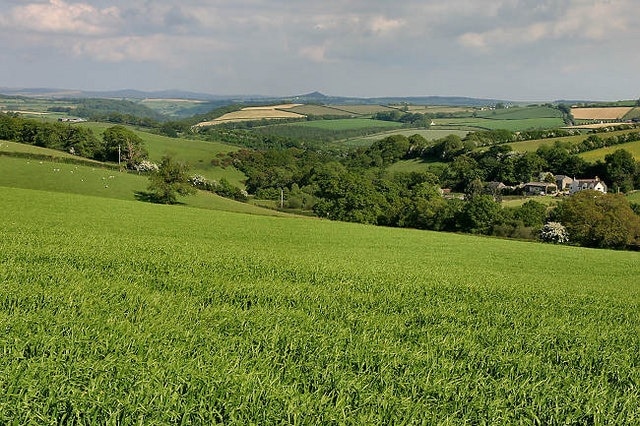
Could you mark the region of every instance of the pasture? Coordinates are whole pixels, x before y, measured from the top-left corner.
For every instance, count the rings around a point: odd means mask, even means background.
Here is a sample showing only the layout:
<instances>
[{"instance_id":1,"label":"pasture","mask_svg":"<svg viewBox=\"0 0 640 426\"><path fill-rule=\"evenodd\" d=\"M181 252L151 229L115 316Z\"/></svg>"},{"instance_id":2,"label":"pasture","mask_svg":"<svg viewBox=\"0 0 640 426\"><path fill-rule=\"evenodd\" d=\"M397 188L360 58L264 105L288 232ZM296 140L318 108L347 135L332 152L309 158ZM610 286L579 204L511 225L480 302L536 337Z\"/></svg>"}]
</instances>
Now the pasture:
<instances>
[{"instance_id":1,"label":"pasture","mask_svg":"<svg viewBox=\"0 0 640 426\"><path fill-rule=\"evenodd\" d=\"M557 128L564 125L562 118L554 117L511 119L492 118L490 117L483 118L479 117L468 117L464 118L437 118L433 120L435 128L458 128L482 130L491 130L504 129L512 131L521 131L535 129Z\"/></svg>"},{"instance_id":2,"label":"pasture","mask_svg":"<svg viewBox=\"0 0 640 426\"><path fill-rule=\"evenodd\" d=\"M557 142L572 144L578 144L587 138L590 134L584 133L577 135L553 138L530 140L531 141L513 142L508 144L515 150L521 152L531 152L535 151L540 147L544 145L548 146L552 146ZM598 134L599 137L604 138L619 136L631 132L637 132L637 129L633 129L629 130L624 130L612 131Z\"/></svg>"},{"instance_id":3,"label":"pasture","mask_svg":"<svg viewBox=\"0 0 640 426\"><path fill-rule=\"evenodd\" d=\"M346 130L358 130L372 128L397 128L402 127L402 123L388 121L376 120L365 118L357 118L353 119L320 120L316 121L308 121L296 123L292 123L291 125L318 129L339 131Z\"/></svg>"},{"instance_id":4,"label":"pasture","mask_svg":"<svg viewBox=\"0 0 640 426\"><path fill-rule=\"evenodd\" d=\"M0 224L0 328L0 423L171 424L298 424L635 424L640 417L639 316L638 253L595 250L401 229L380 228L312 219L265 217L21 189L0 187L4 220Z\"/></svg>"},{"instance_id":5,"label":"pasture","mask_svg":"<svg viewBox=\"0 0 640 426\"><path fill-rule=\"evenodd\" d=\"M430 161L428 162L421 159L410 159L408 160L401 160L394 163L387 167L387 171L392 172L400 172L404 173L417 172L431 172L437 175L446 167L446 163L442 162Z\"/></svg>"},{"instance_id":6,"label":"pasture","mask_svg":"<svg viewBox=\"0 0 640 426\"><path fill-rule=\"evenodd\" d=\"M218 180L224 178L234 185L243 188L246 176L232 166L224 168L219 166L215 166L210 162L218 155L239 150L236 147L216 142L179 138L172 138L143 131L127 126L131 130L135 132L143 141L149 153L150 160L159 163L164 155L170 155L179 161L188 163L194 173L200 174L211 180ZM114 124L105 123L87 122L75 125L91 128L97 136L102 137L102 133Z\"/></svg>"},{"instance_id":7,"label":"pasture","mask_svg":"<svg viewBox=\"0 0 640 426\"><path fill-rule=\"evenodd\" d=\"M466 136L469 133L467 131L454 129L449 130L441 129L409 129L389 130L371 135L346 139L337 142L345 146L369 146L374 142L388 136L398 134L408 137L417 134L430 141L442 138L452 134L458 135L462 138Z\"/></svg>"},{"instance_id":8,"label":"pasture","mask_svg":"<svg viewBox=\"0 0 640 426\"><path fill-rule=\"evenodd\" d=\"M39 190L131 201L136 200L137 195L146 191L149 182L147 176L102 168L99 163L96 167L54 161L38 160L0 156L0 186L35 190ZM204 209L231 211L242 213L269 215L286 215L283 213L259 208L252 205L231 200L203 191L199 191L195 196L180 198L180 202L189 207L196 207Z\"/></svg>"},{"instance_id":9,"label":"pasture","mask_svg":"<svg viewBox=\"0 0 640 426\"><path fill-rule=\"evenodd\" d=\"M530 107L513 107L501 109L479 111L476 113L478 117L503 120L516 120L550 118L562 118L562 112L555 108L544 106L532 106Z\"/></svg>"},{"instance_id":10,"label":"pasture","mask_svg":"<svg viewBox=\"0 0 640 426\"><path fill-rule=\"evenodd\" d=\"M619 149L623 149L630 152L634 157L636 161L640 161L640 141L634 141L636 142L631 142L607 147L581 153L579 156L588 161L593 162L599 160L604 160L605 156L614 152Z\"/></svg>"}]
</instances>

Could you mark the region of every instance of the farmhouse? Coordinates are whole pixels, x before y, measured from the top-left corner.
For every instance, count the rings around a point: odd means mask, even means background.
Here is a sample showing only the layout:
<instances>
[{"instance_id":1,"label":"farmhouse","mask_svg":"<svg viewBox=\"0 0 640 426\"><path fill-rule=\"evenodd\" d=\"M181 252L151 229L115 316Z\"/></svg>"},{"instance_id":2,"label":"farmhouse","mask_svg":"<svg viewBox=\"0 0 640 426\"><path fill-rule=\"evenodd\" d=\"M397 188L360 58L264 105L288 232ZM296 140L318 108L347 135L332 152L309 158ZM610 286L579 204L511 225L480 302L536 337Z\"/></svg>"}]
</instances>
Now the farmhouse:
<instances>
[{"instance_id":1,"label":"farmhouse","mask_svg":"<svg viewBox=\"0 0 640 426\"><path fill-rule=\"evenodd\" d=\"M570 187L570 193L573 194L580 191L585 190L593 190L605 193L607 192L607 185L596 176L594 179L574 179Z\"/></svg>"},{"instance_id":2,"label":"farmhouse","mask_svg":"<svg viewBox=\"0 0 640 426\"><path fill-rule=\"evenodd\" d=\"M573 179L572 178L565 175L556 175L554 176L558 190L563 191L569 189L572 183L573 183Z\"/></svg>"},{"instance_id":3,"label":"farmhouse","mask_svg":"<svg viewBox=\"0 0 640 426\"><path fill-rule=\"evenodd\" d=\"M555 183L541 182L530 182L523 185L524 192L528 194L543 195L548 194L552 194L557 192L558 188Z\"/></svg>"}]
</instances>

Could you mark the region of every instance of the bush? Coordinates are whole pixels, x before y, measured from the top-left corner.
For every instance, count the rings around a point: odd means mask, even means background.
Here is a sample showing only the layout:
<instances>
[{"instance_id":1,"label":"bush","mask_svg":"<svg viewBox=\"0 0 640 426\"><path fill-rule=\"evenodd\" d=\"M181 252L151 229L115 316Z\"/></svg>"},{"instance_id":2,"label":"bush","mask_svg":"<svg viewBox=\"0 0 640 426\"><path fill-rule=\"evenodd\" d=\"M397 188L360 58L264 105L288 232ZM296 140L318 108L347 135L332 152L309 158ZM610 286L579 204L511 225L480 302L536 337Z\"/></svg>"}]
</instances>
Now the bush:
<instances>
[{"instance_id":1,"label":"bush","mask_svg":"<svg viewBox=\"0 0 640 426\"><path fill-rule=\"evenodd\" d=\"M566 229L561 223L555 222L547 222L542 228L540 232L540 240L546 242L557 244L564 244L569 242L569 237L568 233Z\"/></svg>"}]
</instances>

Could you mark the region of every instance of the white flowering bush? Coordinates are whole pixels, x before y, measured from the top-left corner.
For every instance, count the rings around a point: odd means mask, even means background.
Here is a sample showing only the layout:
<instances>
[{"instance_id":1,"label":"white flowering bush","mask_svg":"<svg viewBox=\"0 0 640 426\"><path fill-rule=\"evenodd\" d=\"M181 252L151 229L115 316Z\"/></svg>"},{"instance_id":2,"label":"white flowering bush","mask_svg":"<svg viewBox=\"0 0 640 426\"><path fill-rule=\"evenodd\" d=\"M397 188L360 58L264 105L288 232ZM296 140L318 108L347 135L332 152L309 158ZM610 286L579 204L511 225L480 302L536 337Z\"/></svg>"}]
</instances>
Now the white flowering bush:
<instances>
[{"instance_id":1,"label":"white flowering bush","mask_svg":"<svg viewBox=\"0 0 640 426\"><path fill-rule=\"evenodd\" d=\"M135 169L139 172L153 172L158 171L159 167L157 164L147 160L143 160L135 165Z\"/></svg>"},{"instance_id":2,"label":"white flowering bush","mask_svg":"<svg viewBox=\"0 0 640 426\"><path fill-rule=\"evenodd\" d=\"M548 242L558 244L563 244L569 242L569 237L568 233L566 229L561 223L557 222L547 222L542 228L540 232L540 239L545 242Z\"/></svg>"},{"instance_id":3,"label":"white flowering bush","mask_svg":"<svg viewBox=\"0 0 640 426\"><path fill-rule=\"evenodd\" d=\"M207 190L211 191L216 186L216 182L214 181L212 182L206 179L204 176L200 175L195 175L189 178L189 180L190 184L195 187L200 189Z\"/></svg>"}]
</instances>

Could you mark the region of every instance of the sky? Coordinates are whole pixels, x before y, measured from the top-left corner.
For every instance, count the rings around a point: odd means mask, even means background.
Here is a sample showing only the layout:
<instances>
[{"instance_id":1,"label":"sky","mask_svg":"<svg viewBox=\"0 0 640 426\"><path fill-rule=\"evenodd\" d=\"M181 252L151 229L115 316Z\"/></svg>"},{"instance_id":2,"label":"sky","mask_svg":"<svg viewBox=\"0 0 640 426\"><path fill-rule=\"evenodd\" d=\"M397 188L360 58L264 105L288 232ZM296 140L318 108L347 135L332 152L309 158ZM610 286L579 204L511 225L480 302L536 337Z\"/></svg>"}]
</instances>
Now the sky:
<instances>
[{"instance_id":1,"label":"sky","mask_svg":"<svg viewBox=\"0 0 640 426\"><path fill-rule=\"evenodd\" d=\"M335 96L462 96L514 100L548 101L560 99L618 100L640 98L640 0L631 0L295 0L0 0L0 87L23 88L43 87L88 90L154 90L177 89L223 95L252 95L289 96L316 91Z\"/></svg>"}]
</instances>

